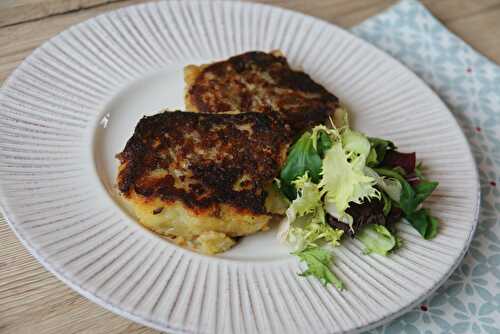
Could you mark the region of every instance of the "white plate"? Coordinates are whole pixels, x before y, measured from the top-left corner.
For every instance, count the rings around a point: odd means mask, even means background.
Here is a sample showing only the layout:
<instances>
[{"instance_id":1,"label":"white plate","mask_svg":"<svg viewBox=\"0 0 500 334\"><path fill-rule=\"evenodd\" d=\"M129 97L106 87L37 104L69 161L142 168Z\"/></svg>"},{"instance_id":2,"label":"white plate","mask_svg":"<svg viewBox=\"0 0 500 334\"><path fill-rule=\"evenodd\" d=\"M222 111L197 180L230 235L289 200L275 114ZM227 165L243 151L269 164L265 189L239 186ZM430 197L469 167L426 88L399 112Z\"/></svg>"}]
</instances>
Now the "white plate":
<instances>
[{"instance_id":1,"label":"white plate","mask_svg":"<svg viewBox=\"0 0 500 334\"><path fill-rule=\"evenodd\" d=\"M337 27L304 15L267 6L230 2L161 2L126 8L100 16L71 28L46 43L25 60L3 86L0 104L0 199L5 215L18 236L39 261L71 287L102 306L133 320L158 329L178 333L293 333L335 333L365 330L403 313L442 283L461 259L469 243L477 221L479 192L476 169L465 139L453 117L437 96L415 76L392 58ZM427 203L441 220L440 234L433 241L425 241L408 225L400 224L404 247L389 257L363 256L359 242L349 240L336 250L335 273L346 283L347 291L339 292L331 287L325 288L317 281L296 276L301 269L297 261L275 242L272 231L245 238L233 250L217 257L205 257L177 247L141 228L114 199L115 154L121 150L141 115L153 114L166 107L182 107L182 68L185 64L207 62L250 50L282 49L294 68L300 68L341 98L355 117L355 127L372 135L392 139L404 151L415 151L428 168L428 177L440 181L440 187Z\"/></svg>"}]
</instances>

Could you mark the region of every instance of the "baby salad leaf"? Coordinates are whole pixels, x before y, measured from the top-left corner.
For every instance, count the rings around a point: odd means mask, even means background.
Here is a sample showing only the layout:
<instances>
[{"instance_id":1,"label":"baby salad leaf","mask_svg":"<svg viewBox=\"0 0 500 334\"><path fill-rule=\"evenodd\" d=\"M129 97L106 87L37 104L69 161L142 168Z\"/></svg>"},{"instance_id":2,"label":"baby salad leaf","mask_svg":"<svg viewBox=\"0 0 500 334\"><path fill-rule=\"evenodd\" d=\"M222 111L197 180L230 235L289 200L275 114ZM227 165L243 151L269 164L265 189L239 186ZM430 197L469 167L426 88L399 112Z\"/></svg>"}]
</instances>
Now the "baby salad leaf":
<instances>
[{"instance_id":1,"label":"baby salad leaf","mask_svg":"<svg viewBox=\"0 0 500 334\"><path fill-rule=\"evenodd\" d=\"M313 145L313 140L311 140L311 133L305 132L291 148L285 164L280 173L281 189L285 195L287 197L292 200L296 198L296 190L292 183L294 180L308 172L313 182L317 183L320 179L320 174L322 166L322 159L316 150Z\"/></svg>"},{"instance_id":2,"label":"baby salad leaf","mask_svg":"<svg viewBox=\"0 0 500 334\"><path fill-rule=\"evenodd\" d=\"M386 219L383 212L384 204L382 200L378 199L371 199L359 204L355 203L350 203L350 207L346 209L346 213L352 218L352 223L349 225L346 223L339 221L334 215L328 215L327 222L332 228L341 229L350 236L353 237L365 226L371 224L375 224L382 225L386 224Z\"/></svg>"},{"instance_id":3,"label":"baby salad leaf","mask_svg":"<svg viewBox=\"0 0 500 334\"><path fill-rule=\"evenodd\" d=\"M376 168L375 171L380 175L393 178L399 181L402 187L400 197L399 205L405 214L409 214L413 213L416 209L419 203L417 202L416 193L409 183L405 180L403 176L397 172L393 170L384 168Z\"/></svg>"},{"instance_id":4,"label":"baby salad leaf","mask_svg":"<svg viewBox=\"0 0 500 334\"><path fill-rule=\"evenodd\" d=\"M397 171L393 169L385 168L381 167L379 168L374 168L373 170L382 176L391 177L400 181L405 181L404 177Z\"/></svg>"},{"instance_id":5,"label":"baby salad leaf","mask_svg":"<svg viewBox=\"0 0 500 334\"><path fill-rule=\"evenodd\" d=\"M383 213L386 218L391 210L392 206L392 204L391 200L389 197L385 192L381 192L382 197L384 205L383 208Z\"/></svg>"},{"instance_id":6,"label":"baby salad leaf","mask_svg":"<svg viewBox=\"0 0 500 334\"><path fill-rule=\"evenodd\" d=\"M313 183L310 179L307 170L305 174L299 177L295 180L291 182L297 189L298 194L296 199L292 202L290 207L295 211L297 215L301 216L309 213L313 213L320 207L322 208L321 194L317 184Z\"/></svg>"},{"instance_id":7,"label":"baby salad leaf","mask_svg":"<svg viewBox=\"0 0 500 334\"><path fill-rule=\"evenodd\" d=\"M363 165L366 161L366 159L369 154L370 150L370 144L366 136L359 132L348 129L345 129L342 135L342 142L343 148L347 155L351 156L352 155L362 157Z\"/></svg>"},{"instance_id":8,"label":"baby salad leaf","mask_svg":"<svg viewBox=\"0 0 500 334\"><path fill-rule=\"evenodd\" d=\"M367 158L366 165L370 167L374 167L378 166L380 162L378 159L376 151L374 148L371 148L369 154Z\"/></svg>"},{"instance_id":9,"label":"baby salad leaf","mask_svg":"<svg viewBox=\"0 0 500 334\"><path fill-rule=\"evenodd\" d=\"M338 246L344 231L339 229L333 228L323 222L315 221L307 222L301 227L297 226L292 226L289 230L286 239L287 245L294 251L300 252L300 251L314 247L318 247L318 242L327 243L333 246ZM307 217L299 217L298 223L308 219L315 218L311 216Z\"/></svg>"},{"instance_id":10,"label":"baby salad leaf","mask_svg":"<svg viewBox=\"0 0 500 334\"><path fill-rule=\"evenodd\" d=\"M403 169L406 175L414 172L416 165L416 156L415 152L409 153L403 153L395 151L388 151L385 155L383 159L379 165L390 168L395 168L397 167Z\"/></svg>"},{"instance_id":11,"label":"baby salad leaf","mask_svg":"<svg viewBox=\"0 0 500 334\"><path fill-rule=\"evenodd\" d=\"M381 175L392 177L400 181L402 188L399 205L404 214L404 216L417 231L426 239L432 239L437 233L438 220L429 214L428 210L424 209L417 210L418 206L435 190L439 182L423 181L418 184L414 188L407 182L403 176L396 171L384 168L376 168L375 171Z\"/></svg>"},{"instance_id":12,"label":"baby salad leaf","mask_svg":"<svg viewBox=\"0 0 500 334\"><path fill-rule=\"evenodd\" d=\"M340 221L352 221L346 213L346 209L353 203L359 204L366 200L374 197L380 199L380 192L374 187L375 183L374 178L365 174L365 170L366 159L370 150L370 144L366 136L361 133L344 128L341 135L340 141L335 142L332 146L325 154L323 161L322 178L320 182L320 186L325 196L325 205L329 213L334 217Z\"/></svg>"},{"instance_id":13,"label":"baby salad leaf","mask_svg":"<svg viewBox=\"0 0 500 334\"><path fill-rule=\"evenodd\" d=\"M280 225L278 236L279 240L285 243L295 251L300 251L304 249L317 246L316 242L320 240L330 243L333 246L337 246L342 235L343 231L331 228L325 221L325 212L318 185L312 182L307 173L292 182L297 189L297 198L294 200L286 211L286 217Z\"/></svg>"},{"instance_id":14,"label":"baby salad leaf","mask_svg":"<svg viewBox=\"0 0 500 334\"><path fill-rule=\"evenodd\" d=\"M416 193L417 201L417 202L422 203L426 198L430 196L433 191L435 190L438 185L438 182L432 181L420 181L414 188Z\"/></svg>"},{"instance_id":15,"label":"baby salad leaf","mask_svg":"<svg viewBox=\"0 0 500 334\"><path fill-rule=\"evenodd\" d=\"M438 182L425 181L418 184L414 188L405 180L401 181L402 187L402 191L400 199L400 206L403 211L407 216L415 212L419 205L435 190L438 185Z\"/></svg>"},{"instance_id":16,"label":"baby salad leaf","mask_svg":"<svg viewBox=\"0 0 500 334\"><path fill-rule=\"evenodd\" d=\"M317 125L312 129L312 133L310 139L312 142L314 148L323 159L324 155L324 152L329 149L332 145L334 140L340 139L340 134L338 130L333 128L329 128L324 125Z\"/></svg>"},{"instance_id":17,"label":"baby salad leaf","mask_svg":"<svg viewBox=\"0 0 500 334\"><path fill-rule=\"evenodd\" d=\"M371 147L370 152L367 159L367 166L371 167L375 167L379 165L383 161L387 151L397 149L393 142L384 139L372 137L368 137Z\"/></svg>"},{"instance_id":18,"label":"baby salad leaf","mask_svg":"<svg viewBox=\"0 0 500 334\"><path fill-rule=\"evenodd\" d=\"M377 186L385 192L389 197L391 199L397 203L399 203L401 195L402 190L402 186L399 180L395 178L381 176L370 167L365 167L364 171L366 175L374 178Z\"/></svg>"},{"instance_id":19,"label":"baby salad leaf","mask_svg":"<svg viewBox=\"0 0 500 334\"><path fill-rule=\"evenodd\" d=\"M318 247L310 248L294 253L294 255L297 255L301 261L305 262L308 268L303 272L298 275L303 276L314 276L320 280L324 285L332 284L336 286L338 290L343 290L343 284L335 275L330 269L332 262L332 255L328 250Z\"/></svg>"},{"instance_id":20,"label":"baby salad leaf","mask_svg":"<svg viewBox=\"0 0 500 334\"><path fill-rule=\"evenodd\" d=\"M438 220L434 217L430 215L428 209L421 209L409 215L404 216L414 228L426 239L430 239L434 238L437 234L438 226Z\"/></svg>"},{"instance_id":21,"label":"baby salad leaf","mask_svg":"<svg viewBox=\"0 0 500 334\"><path fill-rule=\"evenodd\" d=\"M348 207L350 202L360 203L367 198L380 196L379 191L373 187L375 182L373 178L365 175L363 170L364 168L364 160L367 156L356 156L352 155L348 156L344 150L341 143L335 143L325 154L323 161L322 177L320 184L326 194L326 201L334 203L341 218Z\"/></svg>"},{"instance_id":22,"label":"baby salad leaf","mask_svg":"<svg viewBox=\"0 0 500 334\"><path fill-rule=\"evenodd\" d=\"M392 250L397 246L397 241L395 237L391 234L387 228L381 225L373 224L365 226L357 236L358 239L362 242L365 247L364 252L368 254L373 252L385 256Z\"/></svg>"},{"instance_id":23,"label":"baby salad leaf","mask_svg":"<svg viewBox=\"0 0 500 334\"><path fill-rule=\"evenodd\" d=\"M416 177L422 180L426 179L425 178L423 174L423 167L422 162L419 162L416 166L414 170L414 173Z\"/></svg>"},{"instance_id":24,"label":"baby salad leaf","mask_svg":"<svg viewBox=\"0 0 500 334\"><path fill-rule=\"evenodd\" d=\"M392 207L388 214L386 218L386 226L390 227L389 228L393 227L395 223L399 222L401 219L403 214L401 209L400 208L395 206L396 205L392 205Z\"/></svg>"},{"instance_id":25,"label":"baby salad leaf","mask_svg":"<svg viewBox=\"0 0 500 334\"><path fill-rule=\"evenodd\" d=\"M402 190L399 203L400 207L405 214L406 215L408 215L414 212L417 208L420 203L418 202L415 190L411 187L411 186L407 181L403 179L404 180L399 180L402 186Z\"/></svg>"},{"instance_id":26,"label":"baby salad leaf","mask_svg":"<svg viewBox=\"0 0 500 334\"><path fill-rule=\"evenodd\" d=\"M319 155L323 158L326 151L332 147L332 141L326 132L322 131L319 134L317 142L317 151Z\"/></svg>"}]
</instances>

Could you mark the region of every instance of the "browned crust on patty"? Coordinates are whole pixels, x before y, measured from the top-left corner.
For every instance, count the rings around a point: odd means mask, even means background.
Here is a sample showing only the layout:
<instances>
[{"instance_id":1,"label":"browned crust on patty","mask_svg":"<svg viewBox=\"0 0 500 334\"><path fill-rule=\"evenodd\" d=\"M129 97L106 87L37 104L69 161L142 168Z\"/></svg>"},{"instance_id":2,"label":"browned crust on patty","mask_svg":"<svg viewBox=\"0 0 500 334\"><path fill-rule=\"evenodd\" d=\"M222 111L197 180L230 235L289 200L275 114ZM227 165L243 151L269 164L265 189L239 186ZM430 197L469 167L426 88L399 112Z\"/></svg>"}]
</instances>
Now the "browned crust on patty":
<instances>
[{"instance_id":1,"label":"browned crust on patty","mask_svg":"<svg viewBox=\"0 0 500 334\"><path fill-rule=\"evenodd\" d=\"M152 116L142 118L137 125L134 134L128 141L123 151L116 156L121 162L118 179L118 188L126 198L135 193L147 199L161 198L165 202L181 201L185 206L196 212L201 212L208 209L213 213L218 204L227 204L243 212L255 214L265 214L265 202L266 194L263 188L276 177L286 158L286 152L291 139L289 126L276 115L253 113L223 114L206 114L175 111L177 112L165 112Z\"/></svg>"},{"instance_id":2,"label":"browned crust on patty","mask_svg":"<svg viewBox=\"0 0 500 334\"><path fill-rule=\"evenodd\" d=\"M187 110L205 113L218 113L232 111L265 113L278 112L288 122L295 132L301 132L315 125L326 122L328 116L333 115L339 100L322 86L312 80L310 76L303 72L292 70L289 66L285 57L276 51L269 53L253 51L232 57L227 60L200 66L188 65L185 70L186 91L185 102Z\"/></svg>"}]
</instances>

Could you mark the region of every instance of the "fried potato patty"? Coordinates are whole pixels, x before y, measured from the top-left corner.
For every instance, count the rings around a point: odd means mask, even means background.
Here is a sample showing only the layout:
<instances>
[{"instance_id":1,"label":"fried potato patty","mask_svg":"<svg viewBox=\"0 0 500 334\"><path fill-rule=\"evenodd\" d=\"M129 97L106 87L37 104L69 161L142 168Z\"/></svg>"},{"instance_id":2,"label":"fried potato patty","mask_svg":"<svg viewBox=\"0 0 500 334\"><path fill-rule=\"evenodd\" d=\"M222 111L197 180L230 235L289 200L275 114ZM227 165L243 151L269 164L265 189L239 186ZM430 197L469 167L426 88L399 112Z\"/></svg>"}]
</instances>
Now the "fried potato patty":
<instances>
[{"instance_id":1,"label":"fried potato patty","mask_svg":"<svg viewBox=\"0 0 500 334\"><path fill-rule=\"evenodd\" d=\"M232 57L227 60L199 66L191 65L186 66L184 71L186 87L185 92L185 103L187 110L205 113L219 113L237 111L241 112L278 113L289 123L295 133L300 133L313 126L325 122L329 116L333 116L334 111L338 106L338 99L322 86L315 82L304 72L292 70L289 66L285 57L278 51L268 53L256 51L252 51Z\"/></svg>"},{"instance_id":2,"label":"fried potato patty","mask_svg":"<svg viewBox=\"0 0 500 334\"><path fill-rule=\"evenodd\" d=\"M175 237L206 253L217 253L231 247L234 242L230 237L252 234L266 227L273 214L266 209L267 188L278 174L286 158L287 150L291 140L291 131L288 125L276 115L253 113L221 114L178 112L165 112L152 116L142 118L137 125L134 134L128 141L123 151L117 155L120 165L117 181L120 192L133 209L142 224L160 234Z\"/></svg>"}]
</instances>

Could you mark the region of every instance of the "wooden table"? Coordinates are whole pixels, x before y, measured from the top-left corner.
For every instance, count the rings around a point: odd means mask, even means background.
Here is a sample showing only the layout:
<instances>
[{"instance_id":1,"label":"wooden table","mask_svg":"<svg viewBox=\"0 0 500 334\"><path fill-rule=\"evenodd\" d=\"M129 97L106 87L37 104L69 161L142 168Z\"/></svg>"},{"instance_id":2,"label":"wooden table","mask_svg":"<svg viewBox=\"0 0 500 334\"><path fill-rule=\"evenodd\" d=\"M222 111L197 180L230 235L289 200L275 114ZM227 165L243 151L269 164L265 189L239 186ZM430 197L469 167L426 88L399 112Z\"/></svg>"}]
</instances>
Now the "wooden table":
<instances>
[{"instance_id":1,"label":"wooden table","mask_svg":"<svg viewBox=\"0 0 500 334\"><path fill-rule=\"evenodd\" d=\"M24 248L4 221L0 216L0 333L39 333L157 333L155 331L117 316L87 300L71 290L42 267ZM4 81L19 63L38 46L59 32L77 23L104 12L118 8L143 2L139 0L0 0L0 82ZM483 54L495 62L500 64L500 0L424 0L423 3L451 30ZM261 0L263 2L300 11L326 20L343 27L350 27L387 8L397 1L390 0Z\"/></svg>"}]
</instances>

